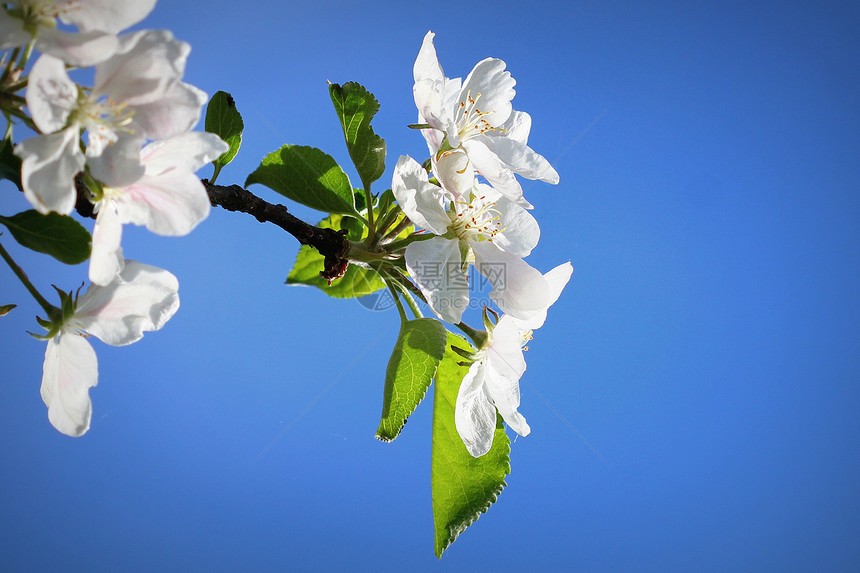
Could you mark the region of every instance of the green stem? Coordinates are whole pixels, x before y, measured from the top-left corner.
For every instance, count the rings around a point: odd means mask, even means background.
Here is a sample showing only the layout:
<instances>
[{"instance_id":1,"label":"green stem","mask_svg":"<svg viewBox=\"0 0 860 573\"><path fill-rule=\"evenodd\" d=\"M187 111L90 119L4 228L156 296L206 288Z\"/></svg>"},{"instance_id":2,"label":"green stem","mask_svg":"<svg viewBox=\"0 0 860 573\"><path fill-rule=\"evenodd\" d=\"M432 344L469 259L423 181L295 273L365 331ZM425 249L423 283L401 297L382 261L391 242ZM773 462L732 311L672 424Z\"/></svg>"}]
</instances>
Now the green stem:
<instances>
[{"instance_id":1,"label":"green stem","mask_svg":"<svg viewBox=\"0 0 860 573\"><path fill-rule=\"evenodd\" d=\"M47 314L49 318L55 317L59 310L48 302L38 291L32 284L23 270L11 257L4 247L0 243L0 255L6 262L25 287Z\"/></svg>"},{"instance_id":2,"label":"green stem","mask_svg":"<svg viewBox=\"0 0 860 573\"><path fill-rule=\"evenodd\" d=\"M479 331L462 322L461 322L454 325L468 336L479 350L486 344L488 337L487 331Z\"/></svg>"},{"instance_id":3,"label":"green stem","mask_svg":"<svg viewBox=\"0 0 860 573\"><path fill-rule=\"evenodd\" d=\"M399 299L399 296L397 292L392 283L386 280L386 284L391 294L394 299L398 309L401 319L402 323L408 322L408 319L402 304Z\"/></svg>"}]
</instances>

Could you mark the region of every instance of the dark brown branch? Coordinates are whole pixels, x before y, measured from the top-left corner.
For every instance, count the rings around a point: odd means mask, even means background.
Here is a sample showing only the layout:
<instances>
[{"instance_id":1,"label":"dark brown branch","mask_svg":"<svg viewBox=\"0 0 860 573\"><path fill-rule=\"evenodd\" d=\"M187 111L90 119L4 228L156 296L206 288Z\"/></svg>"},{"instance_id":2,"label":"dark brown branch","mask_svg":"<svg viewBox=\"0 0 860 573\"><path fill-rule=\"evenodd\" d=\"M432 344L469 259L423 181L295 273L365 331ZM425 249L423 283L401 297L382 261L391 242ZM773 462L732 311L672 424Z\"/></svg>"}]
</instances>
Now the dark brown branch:
<instances>
[{"instance_id":1,"label":"dark brown branch","mask_svg":"<svg viewBox=\"0 0 860 573\"><path fill-rule=\"evenodd\" d=\"M290 214L285 206L278 204L271 204L260 198L238 185L223 186L210 183L207 179L202 179L212 205L221 207L229 211L237 211L247 213L255 217L259 222L270 222L280 227L292 235L302 244L311 246L324 256L324 270L319 274L324 278L331 281L342 276L347 269L350 244L343 233L332 229L315 227Z\"/></svg>"}]
</instances>

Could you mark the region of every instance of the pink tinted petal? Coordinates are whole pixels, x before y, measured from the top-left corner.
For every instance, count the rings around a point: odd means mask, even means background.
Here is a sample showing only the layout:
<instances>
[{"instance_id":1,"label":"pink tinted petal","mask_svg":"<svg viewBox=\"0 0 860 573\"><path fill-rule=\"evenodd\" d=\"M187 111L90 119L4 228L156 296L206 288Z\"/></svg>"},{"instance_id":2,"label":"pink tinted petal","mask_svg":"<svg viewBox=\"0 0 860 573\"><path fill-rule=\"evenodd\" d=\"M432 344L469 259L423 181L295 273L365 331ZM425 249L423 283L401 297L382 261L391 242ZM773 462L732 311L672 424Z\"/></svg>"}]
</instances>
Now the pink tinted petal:
<instances>
[{"instance_id":1,"label":"pink tinted petal","mask_svg":"<svg viewBox=\"0 0 860 573\"><path fill-rule=\"evenodd\" d=\"M122 225L117 215L115 203L109 200L104 200L99 203L98 213L92 236L92 248L89 269L89 279L97 285L107 285L113 281L122 270L124 265L124 260L121 248Z\"/></svg>"},{"instance_id":2,"label":"pink tinted petal","mask_svg":"<svg viewBox=\"0 0 860 573\"><path fill-rule=\"evenodd\" d=\"M76 0L74 9L60 13L60 19L63 23L76 25L82 32L97 30L115 34L141 21L151 12L157 0Z\"/></svg>"},{"instance_id":3,"label":"pink tinted petal","mask_svg":"<svg viewBox=\"0 0 860 573\"><path fill-rule=\"evenodd\" d=\"M110 345L121 346L135 342L143 336L143 332L159 330L179 309L178 280L170 272L145 264L129 260L116 280L107 286L91 285L80 298L73 319L80 328Z\"/></svg>"},{"instance_id":4,"label":"pink tinted petal","mask_svg":"<svg viewBox=\"0 0 860 573\"><path fill-rule=\"evenodd\" d=\"M77 198L74 183L74 176L83 168L85 160L79 145L79 132L77 125L59 132L47 135L36 136L23 141L14 148L14 152L22 159L21 175L25 196L37 211L44 214L53 211L63 214L69 214L74 208Z\"/></svg>"},{"instance_id":5,"label":"pink tinted petal","mask_svg":"<svg viewBox=\"0 0 860 573\"><path fill-rule=\"evenodd\" d=\"M178 82L169 88L160 99L135 106L135 125L150 139L166 139L188 131L194 127L200 119L201 111L207 100L207 94L194 86L182 82Z\"/></svg>"},{"instance_id":6,"label":"pink tinted petal","mask_svg":"<svg viewBox=\"0 0 860 573\"><path fill-rule=\"evenodd\" d=\"M40 390L41 396L48 409L48 417L51 424L59 431L67 436L78 437L87 432L90 426L91 414L91 404L89 396L89 388L96 386L98 381L98 367L96 355L89 343L82 336L69 332L65 332L49 340L43 367L43 376Z\"/></svg>"},{"instance_id":7,"label":"pink tinted petal","mask_svg":"<svg viewBox=\"0 0 860 573\"><path fill-rule=\"evenodd\" d=\"M36 125L42 133L51 134L64 128L71 112L77 107L78 89L76 84L69 78L63 61L50 55L42 55L34 64L30 74L26 96L27 106Z\"/></svg>"},{"instance_id":8,"label":"pink tinted petal","mask_svg":"<svg viewBox=\"0 0 860 573\"><path fill-rule=\"evenodd\" d=\"M191 172L173 169L154 177L147 175L135 184L124 189L116 199L121 222L146 226L151 232L166 236L182 236L187 234L209 215L210 209L208 196L200 180Z\"/></svg>"},{"instance_id":9,"label":"pink tinted petal","mask_svg":"<svg viewBox=\"0 0 860 573\"><path fill-rule=\"evenodd\" d=\"M212 133L196 132L188 132L171 138L150 143L141 150L140 159L146 166L147 175L157 175L169 169L175 168L191 172L195 172L227 151L230 147L216 135Z\"/></svg>"},{"instance_id":10,"label":"pink tinted petal","mask_svg":"<svg viewBox=\"0 0 860 573\"><path fill-rule=\"evenodd\" d=\"M70 65L78 67L92 66L109 58L116 50L119 44L116 36L99 31L94 31L78 33L71 33L60 30L42 27L39 31L37 38L37 48L45 54L49 54L62 60Z\"/></svg>"},{"instance_id":11,"label":"pink tinted petal","mask_svg":"<svg viewBox=\"0 0 860 573\"><path fill-rule=\"evenodd\" d=\"M161 99L172 85L181 79L190 49L188 44L174 39L172 33L166 30L145 30L120 37L120 45L113 57L97 65L95 75L94 90L95 94L111 96L114 100L124 102L134 107Z\"/></svg>"},{"instance_id":12,"label":"pink tinted petal","mask_svg":"<svg viewBox=\"0 0 860 573\"><path fill-rule=\"evenodd\" d=\"M455 406L455 426L466 448L473 457L480 457L487 453L491 448L496 427L496 411L487 394L484 387L485 367L483 361L477 361L471 365L460 386Z\"/></svg>"},{"instance_id":13,"label":"pink tinted petal","mask_svg":"<svg viewBox=\"0 0 860 573\"><path fill-rule=\"evenodd\" d=\"M117 133L113 143L97 137L100 143L87 149L89 155L91 148L95 154L97 149L101 148L100 152L94 156L88 156L87 163L91 175L107 187L118 188L130 185L139 180L145 174L145 169L140 160L140 149L143 142L142 138L135 135L124 133Z\"/></svg>"}]
</instances>

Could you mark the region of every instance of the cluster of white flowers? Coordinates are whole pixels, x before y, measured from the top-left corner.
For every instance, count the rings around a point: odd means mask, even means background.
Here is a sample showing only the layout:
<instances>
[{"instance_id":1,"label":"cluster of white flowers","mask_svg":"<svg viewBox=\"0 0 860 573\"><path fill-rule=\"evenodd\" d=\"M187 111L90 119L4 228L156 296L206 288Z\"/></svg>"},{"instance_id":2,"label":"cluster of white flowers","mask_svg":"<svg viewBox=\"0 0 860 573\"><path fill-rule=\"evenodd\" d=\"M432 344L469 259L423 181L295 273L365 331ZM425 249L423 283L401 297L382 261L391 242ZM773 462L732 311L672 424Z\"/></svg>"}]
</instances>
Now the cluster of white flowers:
<instances>
[{"instance_id":1,"label":"cluster of white flowers","mask_svg":"<svg viewBox=\"0 0 860 573\"><path fill-rule=\"evenodd\" d=\"M404 213L417 225L435 236L409 244L405 253L406 267L433 311L442 319L456 325L469 305L468 268L472 264L494 287L490 297L505 314L493 325L488 322L487 341L475 354L468 373L461 384L456 405L456 427L469 452L477 458L490 450L496 425L496 409L512 429L525 437L530 428L517 410L520 400L519 381L525 369L522 349L532 330L543 324L548 306L554 303L571 276L572 268L568 262L543 275L523 260L538 243L540 231L515 175L556 184L560 178L549 162L526 145L532 121L527 113L512 109L515 82L501 59L488 58L478 63L464 80L444 77L433 43L434 33L427 32L414 66L414 98L419 111L419 123L430 150L430 166L435 182L418 162L406 155L398 159L391 188Z\"/></svg>"},{"instance_id":2,"label":"cluster of white flowers","mask_svg":"<svg viewBox=\"0 0 860 573\"><path fill-rule=\"evenodd\" d=\"M88 430L91 410L88 389L97 383L96 355L80 334L88 333L111 345L126 345L140 338L143 331L159 329L178 309L178 282L170 272L124 259L120 244L123 223L142 225L158 235L177 236L186 234L208 215L210 206L206 191L194 172L229 149L216 135L189 131L198 123L207 94L181 80L191 47L164 30L143 30L119 36L119 32L143 20L153 9L156 0L13 0L0 7L0 49L19 48L36 49L41 53L29 72L25 100L38 134L15 145L14 152L22 159L21 180L26 199L41 213L70 214L77 202L76 177L83 172L97 216L88 275L93 284L76 302L74 311L48 341L41 389L51 423L63 433L77 437ZM94 67L94 86L79 86L68 74L69 67ZM60 24L77 27L77 32L60 29ZM85 132L87 142L82 151L81 138Z\"/></svg>"}]
</instances>

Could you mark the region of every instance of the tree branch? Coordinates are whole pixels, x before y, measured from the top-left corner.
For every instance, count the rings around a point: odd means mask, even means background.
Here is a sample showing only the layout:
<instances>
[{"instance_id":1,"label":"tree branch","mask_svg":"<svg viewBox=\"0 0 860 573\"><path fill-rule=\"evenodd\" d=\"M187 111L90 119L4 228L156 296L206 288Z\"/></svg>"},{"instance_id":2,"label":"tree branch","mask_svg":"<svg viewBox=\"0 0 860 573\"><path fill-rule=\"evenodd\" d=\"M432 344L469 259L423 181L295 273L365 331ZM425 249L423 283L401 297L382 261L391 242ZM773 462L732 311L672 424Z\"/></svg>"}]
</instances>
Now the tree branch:
<instances>
[{"instance_id":1,"label":"tree branch","mask_svg":"<svg viewBox=\"0 0 860 573\"><path fill-rule=\"evenodd\" d=\"M324 256L324 270L319 274L330 282L343 276L348 266L348 256L350 249L350 242L345 238L345 233L326 228L320 228L307 223L289 213L284 205L269 203L238 185L223 186L210 183L207 179L202 179L208 195L211 205L221 207L229 211L237 211L247 213L255 217L259 222L270 222L280 227L292 235L302 244L311 246Z\"/></svg>"}]
</instances>

